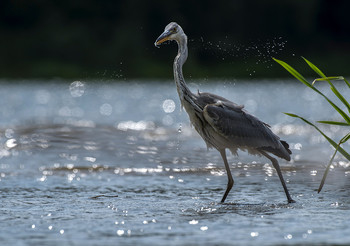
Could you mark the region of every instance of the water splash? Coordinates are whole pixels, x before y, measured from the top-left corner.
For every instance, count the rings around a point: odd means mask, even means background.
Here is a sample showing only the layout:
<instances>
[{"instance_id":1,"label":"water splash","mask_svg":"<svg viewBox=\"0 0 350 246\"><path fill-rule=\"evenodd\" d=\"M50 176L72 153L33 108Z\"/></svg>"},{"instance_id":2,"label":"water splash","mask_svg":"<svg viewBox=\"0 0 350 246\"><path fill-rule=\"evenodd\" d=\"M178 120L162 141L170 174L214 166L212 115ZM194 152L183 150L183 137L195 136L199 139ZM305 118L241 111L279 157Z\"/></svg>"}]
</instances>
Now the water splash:
<instances>
[{"instance_id":1,"label":"water splash","mask_svg":"<svg viewBox=\"0 0 350 246\"><path fill-rule=\"evenodd\" d=\"M180 122L179 127L177 131L179 132L177 133L182 133L182 124Z\"/></svg>"}]
</instances>

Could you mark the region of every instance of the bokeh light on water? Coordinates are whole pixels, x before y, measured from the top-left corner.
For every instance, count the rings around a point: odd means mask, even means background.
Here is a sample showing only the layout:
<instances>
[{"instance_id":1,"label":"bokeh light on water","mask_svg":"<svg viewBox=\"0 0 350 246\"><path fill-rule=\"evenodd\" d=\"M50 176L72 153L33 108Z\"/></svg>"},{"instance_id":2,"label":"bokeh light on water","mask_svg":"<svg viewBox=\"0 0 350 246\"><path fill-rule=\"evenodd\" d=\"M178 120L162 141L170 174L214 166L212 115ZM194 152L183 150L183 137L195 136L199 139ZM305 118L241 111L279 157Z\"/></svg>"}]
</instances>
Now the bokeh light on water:
<instances>
[{"instance_id":1,"label":"bokeh light on water","mask_svg":"<svg viewBox=\"0 0 350 246\"><path fill-rule=\"evenodd\" d=\"M85 86L84 82L79 81L75 81L71 83L69 87L70 92L72 97L80 97L84 94L85 90Z\"/></svg>"},{"instance_id":2,"label":"bokeh light on water","mask_svg":"<svg viewBox=\"0 0 350 246\"><path fill-rule=\"evenodd\" d=\"M340 156L336 157L322 193L315 193L333 149L311 128L280 112L292 112L320 121L333 112L320 98L305 96L305 88L296 84L279 81L274 82L238 83L196 84L201 90L216 93L241 104L246 104L246 109L272 126L272 130L289 143L293 153L291 162L279 161L291 194L298 203L287 205L281 185L274 169L267 160L240 152L239 157L227 156L236 182L225 204L219 204L227 182L225 169L219 154L213 150L207 151L204 143L189 125L188 116L181 108L174 83L143 83L139 81L108 84L76 81L63 83L19 85L0 84L0 156L1 242L8 246L23 243L48 245L57 241L69 244L100 245L124 245L200 244L282 244L350 243L347 231L349 218L349 187L350 163ZM345 134L342 127L323 127L328 134L336 138Z\"/></svg>"},{"instance_id":3,"label":"bokeh light on water","mask_svg":"<svg viewBox=\"0 0 350 246\"><path fill-rule=\"evenodd\" d=\"M104 104L100 106L100 111L101 115L109 116L111 115L113 111L113 107L109 104L108 103L104 103Z\"/></svg>"},{"instance_id":4,"label":"bokeh light on water","mask_svg":"<svg viewBox=\"0 0 350 246\"><path fill-rule=\"evenodd\" d=\"M174 101L170 99L167 99L163 101L162 107L164 111L164 112L169 113L170 113L174 112L175 108L175 103Z\"/></svg>"}]
</instances>

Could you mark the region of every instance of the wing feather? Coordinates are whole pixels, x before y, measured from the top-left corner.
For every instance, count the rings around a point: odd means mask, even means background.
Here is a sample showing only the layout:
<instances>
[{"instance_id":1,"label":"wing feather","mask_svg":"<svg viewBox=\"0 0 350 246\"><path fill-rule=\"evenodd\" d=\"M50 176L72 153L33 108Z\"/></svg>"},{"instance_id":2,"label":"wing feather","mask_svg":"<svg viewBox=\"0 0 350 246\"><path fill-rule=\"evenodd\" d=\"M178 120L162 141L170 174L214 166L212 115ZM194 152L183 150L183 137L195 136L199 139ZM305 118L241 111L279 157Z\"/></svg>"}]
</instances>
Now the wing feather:
<instances>
[{"instance_id":1,"label":"wing feather","mask_svg":"<svg viewBox=\"0 0 350 246\"><path fill-rule=\"evenodd\" d=\"M246 149L251 153L255 153L261 150L267 151L287 160L290 160L290 156L291 152L288 145L285 141L281 141L279 137L272 132L269 125L261 121L254 116L246 112L243 105L236 104L222 97L209 93L199 93L195 97L194 101L198 109L195 113L202 123L201 122L201 127L197 126L196 129L208 144L218 148L229 148L231 151L236 152L237 148ZM207 126L203 121L208 122Z\"/></svg>"},{"instance_id":2,"label":"wing feather","mask_svg":"<svg viewBox=\"0 0 350 246\"><path fill-rule=\"evenodd\" d=\"M242 110L238 110L237 107L233 108L229 107L224 103L217 103L215 104L207 105L204 110L204 114L205 118L212 127L219 133L223 136L236 143L237 145L255 148L269 146L278 147L278 142L279 140L277 136L273 134L271 130L262 122L255 117L247 113Z\"/></svg>"},{"instance_id":3,"label":"wing feather","mask_svg":"<svg viewBox=\"0 0 350 246\"><path fill-rule=\"evenodd\" d=\"M243 109L225 102L218 101L214 104L210 104L205 107L203 113L206 120L215 130L219 134L227 139L235 147L251 149L264 150L268 151L278 156L286 159L290 159L290 150L280 141L279 137L272 132L267 124L261 121L254 116L244 111Z\"/></svg>"}]
</instances>

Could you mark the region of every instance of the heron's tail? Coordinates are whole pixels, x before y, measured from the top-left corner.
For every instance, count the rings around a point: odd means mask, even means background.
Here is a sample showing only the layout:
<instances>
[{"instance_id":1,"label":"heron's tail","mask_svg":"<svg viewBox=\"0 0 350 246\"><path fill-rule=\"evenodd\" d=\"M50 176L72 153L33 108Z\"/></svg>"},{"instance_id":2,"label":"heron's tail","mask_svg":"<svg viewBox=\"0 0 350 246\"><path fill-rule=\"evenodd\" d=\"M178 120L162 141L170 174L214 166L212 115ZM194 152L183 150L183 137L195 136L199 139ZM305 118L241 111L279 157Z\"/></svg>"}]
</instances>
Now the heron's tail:
<instances>
[{"instance_id":1,"label":"heron's tail","mask_svg":"<svg viewBox=\"0 0 350 246\"><path fill-rule=\"evenodd\" d=\"M283 146L288 153L289 154L287 159L286 157L288 156L282 157L284 158L289 161L290 161L290 156L292 153L292 152L289 148L289 144L285 141L282 140L280 141Z\"/></svg>"},{"instance_id":2,"label":"heron's tail","mask_svg":"<svg viewBox=\"0 0 350 246\"><path fill-rule=\"evenodd\" d=\"M287 151L289 154L292 154L292 152L289 148L289 144L285 141L282 140L280 141L283 146Z\"/></svg>"},{"instance_id":3,"label":"heron's tail","mask_svg":"<svg viewBox=\"0 0 350 246\"><path fill-rule=\"evenodd\" d=\"M271 153L275 155L288 161L292 160L291 159L290 154L291 156L292 152L289 148L289 144L286 141L280 140L281 146L278 148L268 147L264 147L258 148L258 149L266 151Z\"/></svg>"}]
</instances>

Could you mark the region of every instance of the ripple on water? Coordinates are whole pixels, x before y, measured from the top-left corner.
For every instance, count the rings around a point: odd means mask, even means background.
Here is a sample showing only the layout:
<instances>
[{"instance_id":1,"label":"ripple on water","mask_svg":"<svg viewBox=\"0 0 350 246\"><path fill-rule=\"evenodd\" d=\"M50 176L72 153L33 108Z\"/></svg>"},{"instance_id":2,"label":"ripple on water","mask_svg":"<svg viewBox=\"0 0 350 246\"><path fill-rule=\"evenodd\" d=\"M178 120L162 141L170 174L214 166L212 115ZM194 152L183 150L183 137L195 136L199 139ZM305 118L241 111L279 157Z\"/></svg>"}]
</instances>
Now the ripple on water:
<instances>
[{"instance_id":1,"label":"ripple on water","mask_svg":"<svg viewBox=\"0 0 350 246\"><path fill-rule=\"evenodd\" d=\"M271 120L272 130L289 142L293 153L293 162L280 161L281 168L291 194L297 203L287 204L282 187L273 167L267 160L241 153L239 157L227 156L236 183L224 204L219 203L227 184L225 169L218 151L207 151L204 143L189 125L187 115L179 112L180 105L173 84L166 86L162 84L153 85L124 83L93 86L89 82L75 81L62 86L48 87L44 84L14 90L10 88L2 90L2 100L0 139L0 188L2 228L0 238L9 245L21 243L50 245L55 241L62 240L68 244L106 245L121 244L139 245L188 243L205 245L252 244L297 244L348 243L349 199L349 162L341 158L335 159L326 181L325 189L318 195L316 191L332 151L312 129L276 113L299 108L302 115L307 115L305 100L295 101L295 97L305 92L294 85L280 84L227 84L225 89L217 92L240 103L247 101L250 108L261 118ZM330 115L323 103L314 98L310 111ZM338 127L324 129L333 136L341 136L343 130ZM219 90L215 85L198 85L206 91ZM275 104L274 100L282 101L286 104ZM246 90L251 92L247 98ZM280 89L285 86L286 92Z\"/></svg>"}]
</instances>

